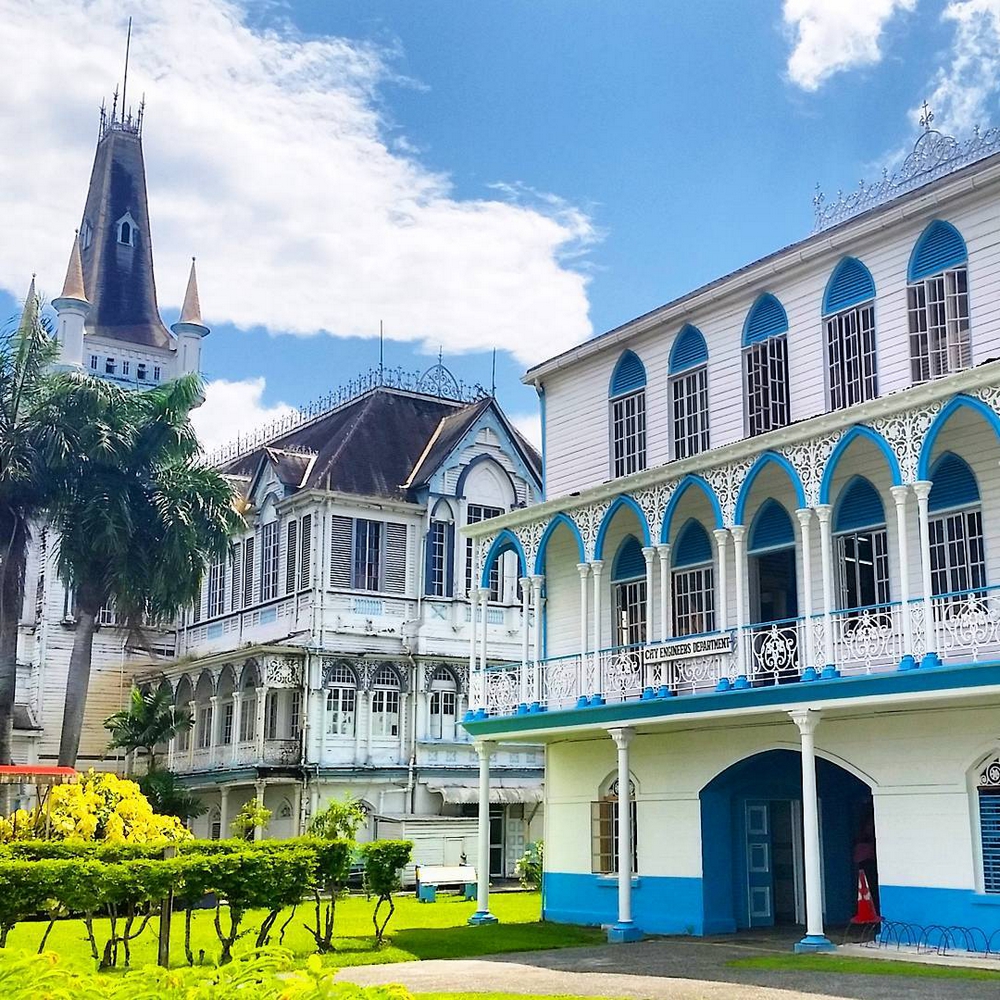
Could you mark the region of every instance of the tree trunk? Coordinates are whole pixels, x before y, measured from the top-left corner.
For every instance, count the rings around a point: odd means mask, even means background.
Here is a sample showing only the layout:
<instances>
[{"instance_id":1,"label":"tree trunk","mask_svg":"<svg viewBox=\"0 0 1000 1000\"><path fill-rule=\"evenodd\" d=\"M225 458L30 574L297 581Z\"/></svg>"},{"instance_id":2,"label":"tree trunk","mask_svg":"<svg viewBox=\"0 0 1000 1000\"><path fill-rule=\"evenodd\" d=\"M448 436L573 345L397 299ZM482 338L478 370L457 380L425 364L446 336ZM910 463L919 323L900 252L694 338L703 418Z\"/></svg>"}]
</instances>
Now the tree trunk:
<instances>
[{"instance_id":1,"label":"tree trunk","mask_svg":"<svg viewBox=\"0 0 1000 1000\"><path fill-rule=\"evenodd\" d=\"M78 606L76 612L77 623L69 665L58 761L60 766L75 767L79 750L91 670L93 642L99 608Z\"/></svg>"},{"instance_id":2,"label":"tree trunk","mask_svg":"<svg viewBox=\"0 0 1000 1000\"><path fill-rule=\"evenodd\" d=\"M27 534L23 524L0 517L0 765L12 764L13 709L15 700L18 629L24 597L24 575L26 558Z\"/></svg>"}]
</instances>

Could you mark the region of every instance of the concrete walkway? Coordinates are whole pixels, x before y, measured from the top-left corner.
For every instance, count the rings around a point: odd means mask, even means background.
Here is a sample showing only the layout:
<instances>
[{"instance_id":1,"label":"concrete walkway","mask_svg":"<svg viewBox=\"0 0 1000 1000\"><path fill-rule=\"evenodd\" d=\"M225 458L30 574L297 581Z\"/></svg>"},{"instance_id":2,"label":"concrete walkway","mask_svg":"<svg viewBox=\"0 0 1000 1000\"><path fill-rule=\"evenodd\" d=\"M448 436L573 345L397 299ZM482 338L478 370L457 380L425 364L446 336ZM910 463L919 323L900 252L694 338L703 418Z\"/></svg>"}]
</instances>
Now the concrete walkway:
<instances>
[{"instance_id":1,"label":"concrete walkway","mask_svg":"<svg viewBox=\"0 0 1000 1000\"><path fill-rule=\"evenodd\" d=\"M399 983L420 992L495 992L635 998L639 1000L997 1000L1000 990L996 981L956 980L869 975L851 975L803 970L764 970L731 968L729 961L764 954L787 954L789 950L773 940L729 937L717 939L678 938L653 940L630 945L601 946L492 956L474 960L438 960L342 969L337 978L362 984Z\"/></svg>"}]
</instances>

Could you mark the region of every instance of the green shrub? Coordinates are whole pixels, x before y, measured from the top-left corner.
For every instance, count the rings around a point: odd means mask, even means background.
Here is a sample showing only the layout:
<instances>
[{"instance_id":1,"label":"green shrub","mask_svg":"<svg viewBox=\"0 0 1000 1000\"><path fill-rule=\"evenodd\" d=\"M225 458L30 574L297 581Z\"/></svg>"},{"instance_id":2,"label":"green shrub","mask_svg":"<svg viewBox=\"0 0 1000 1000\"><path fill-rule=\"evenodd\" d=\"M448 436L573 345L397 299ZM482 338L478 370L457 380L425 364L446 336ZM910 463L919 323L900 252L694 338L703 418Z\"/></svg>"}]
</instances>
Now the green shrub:
<instances>
[{"instance_id":1,"label":"green shrub","mask_svg":"<svg viewBox=\"0 0 1000 1000\"><path fill-rule=\"evenodd\" d=\"M521 884L525 888L536 888L541 886L542 880L544 849L543 841L538 841L528 844L522 857L517 861L515 870Z\"/></svg>"},{"instance_id":2,"label":"green shrub","mask_svg":"<svg viewBox=\"0 0 1000 1000\"><path fill-rule=\"evenodd\" d=\"M336 900L345 889L350 870L352 857L356 846L352 839L315 840L310 843L316 858L316 876L312 886L315 908L315 927L303 924L314 937L318 952L325 953L332 951Z\"/></svg>"},{"instance_id":3,"label":"green shrub","mask_svg":"<svg viewBox=\"0 0 1000 1000\"><path fill-rule=\"evenodd\" d=\"M376 840L360 846L364 860L366 885L370 893L378 897L373 915L376 945L382 943L386 927L395 909L391 895L401 888L400 872L411 859L413 846L412 841L392 840ZM388 904L388 912L383 923L379 924L379 912L384 902Z\"/></svg>"}]
</instances>

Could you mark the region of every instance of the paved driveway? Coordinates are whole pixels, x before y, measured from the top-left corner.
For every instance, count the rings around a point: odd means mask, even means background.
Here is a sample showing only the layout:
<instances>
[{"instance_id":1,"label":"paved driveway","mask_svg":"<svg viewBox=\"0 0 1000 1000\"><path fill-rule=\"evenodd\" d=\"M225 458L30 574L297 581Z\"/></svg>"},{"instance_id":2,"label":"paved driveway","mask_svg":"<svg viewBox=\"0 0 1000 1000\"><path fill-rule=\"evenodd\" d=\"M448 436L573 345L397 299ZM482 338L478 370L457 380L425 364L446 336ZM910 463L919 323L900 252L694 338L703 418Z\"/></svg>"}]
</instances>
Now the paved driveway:
<instances>
[{"instance_id":1,"label":"paved driveway","mask_svg":"<svg viewBox=\"0 0 1000 1000\"><path fill-rule=\"evenodd\" d=\"M773 940L731 937L716 939L675 938L646 941L629 945L611 945L495 956L474 960L440 960L342 969L339 978L363 984L400 983L418 991L474 991L642 998L653 1000L878 1000L999 1000L1000 986L996 981L955 980L890 976L865 976L795 970L781 971L733 969L727 963L734 959L769 953L788 954L788 947Z\"/></svg>"}]
</instances>

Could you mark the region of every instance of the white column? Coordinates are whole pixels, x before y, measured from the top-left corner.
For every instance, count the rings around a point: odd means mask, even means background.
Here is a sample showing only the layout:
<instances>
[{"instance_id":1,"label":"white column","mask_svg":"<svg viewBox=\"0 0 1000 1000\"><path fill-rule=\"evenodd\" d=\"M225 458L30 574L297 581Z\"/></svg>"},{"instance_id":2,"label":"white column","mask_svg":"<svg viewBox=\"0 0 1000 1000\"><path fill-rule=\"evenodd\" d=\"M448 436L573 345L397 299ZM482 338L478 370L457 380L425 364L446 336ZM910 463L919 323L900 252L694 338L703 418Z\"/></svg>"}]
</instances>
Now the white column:
<instances>
[{"instance_id":1,"label":"white column","mask_svg":"<svg viewBox=\"0 0 1000 1000\"><path fill-rule=\"evenodd\" d=\"M233 726L231 748L231 761L234 766L238 763L238 754L240 741L242 708L242 694L238 691L233 692Z\"/></svg>"},{"instance_id":2,"label":"white column","mask_svg":"<svg viewBox=\"0 0 1000 1000\"><path fill-rule=\"evenodd\" d=\"M910 597L910 577L906 507L909 491L907 485L891 486L890 491L895 504L898 554L899 562L899 598L901 606L902 643L903 643L901 667L909 669L916 665L913 659L913 649L912 626L909 603Z\"/></svg>"},{"instance_id":3,"label":"white column","mask_svg":"<svg viewBox=\"0 0 1000 1000\"><path fill-rule=\"evenodd\" d=\"M802 508L795 511L800 527L800 544L802 560L803 592L803 611L805 642L805 667L815 669L814 633L812 619L813 611L813 588L811 560L811 526L812 512L811 508Z\"/></svg>"},{"instance_id":4,"label":"white column","mask_svg":"<svg viewBox=\"0 0 1000 1000\"><path fill-rule=\"evenodd\" d=\"M579 653L579 664L576 697L587 694L586 683L589 628L588 611L588 594L590 565L585 562L577 563L580 585Z\"/></svg>"},{"instance_id":5,"label":"white column","mask_svg":"<svg viewBox=\"0 0 1000 1000\"><path fill-rule=\"evenodd\" d=\"M616 924L608 930L609 941L631 941L641 937L641 932L633 924L631 907L633 838L631 804L629 746L636 732L629 727L609 730L617 749L618 779L618 919Z\"/></svg>"},{"instance_id":6,"label":"white column","mask_svg":"<svg viewBox=\"0 0 1000 1000\"><path fill-rule=\"evenodd\" d=\"M479 759L478 853L477 864L477 910L468 920L471 925L497 923L496 917L489 912L490 814L489 802L490 782L490 758L495 745L488 741L476 741L475 746Z\"/></svg>"},{"instance_id":7,"label":"white column","mask_svg":"<svg viewBox=\"0 0 1000 1000\"><path fill-rule=\"evenodd\" d=\"M815 509L819 519L823 594L824 636L823 669L828 674L835 671L834 654L833 616L834 605L831 520L832 506L828 504L820 504Z\"/></svg>"},{"instance_id":8,"label":"white column","mask_svg":"<svg viewBox=\"0 0 1000 1000\"><path fill-rule=\"evenodd\" d=\"M805 872L806 937L794 947L796 951L834 951L835 947L824 934L818 798L816 779L815 732L820 720L820 712L809 710L799 710L788 713L799 729L801 745L804 868Z\"/></svg>"},{"instance_id":9,"label":"white column","mask_svg":"<svg viewBox=\"0 0 1000 1000\"><path fill-rule=\"evenodd\" d=\"M467 595L469 610L469 667L470 707L474 709L485 708L485 678L477 677L477 613L479 602L479 593L474 581ZM523 626L527 630L527 621Z\"/></svg>"},{"instance_id":10,"label":"white column","mask_svg":"<svg viewBox=\"0 0 1000 1000\"><path fill-rule=\"evenodd\" d=\"M934 617L932 579L930 559L929 506L929 495L932 485L930 481L917 481L912 486L917 498L918 509L921 564L922 590L924 612L925 654L921 662L921 666L937 666L940 662L937 650L937 638Z\"/></svg>"},{"instance_id":11,"label":"white column","mask_svg":"<svg viewBox=\"0 0 1000 1000\"><path fill-rule=\"evenodd\" d=\"M229 836L228 823L229 825L228 810L228 797L229 787L223 784L220 788L220 838L225 839Z\"/></svg>"},{"instance_id":12,"label":"white column","mask_svg":"<svg viewBox=\"0 0 1000 1000\"><path fill-rule=\"evenodd\" d=\"M671 546L667 544L661 544L656 547L659 559L660 589L660 638L663 642L670 638L671 632L670 572L670 554Z\"/></svg>"},{"instance_id":13,"label":"white column","mask_svg":"<svg viewBox=\"0 0 1000 1000\"><path fill-rule=\"evenodd\" d=\"M217 734L217 728L219 720L218 706L219 700L218 695L214 695L209 698L210 704L209 748L210 763L214 766L217 764L217 749L218 745Z\"/></svg>"},{"instance_id":14,"label":"white column","mask_svg":"<svg viewBox=\"0 0 1000 1000\"><path fill-rule=\"evenodd\" d=\"M480 670L485 681L485 676L487 663L488 641L488 616L489 588L481 588L480 593L480 610L481 614L480 627L480 645L479 660Z\"/></svg>"},{"instance_id":15,"label":"white column","mask_svg":"<svg viewBox=\"0 0 1000 1000\"><path fill-rule=\"evenodd\" d=\"M746 626L745 585L747 574L747 564L745 546L745 526L733 524L731 531L734 543L736 619L737 631L737 669L738 679L743 678L745 683L747 675L746 649L747 645Z\"/></svg>"},{"instance_id":16,"label":"white column","mask_svg":"<svg viewBox=\"0 0 1000 1000\"><path fill-rule=\"evenodd\" d=\"M193 700L188 703L188 711L193 721L193 725L189 731L188 750L188 768L193 770L194 762L194 754L198 736L197 729L197 703Z\"/></svg>"},{"instance_id":17,"label":"white column","mask_svg":"<svg viewBox=\"0 0 1000 1000\"><path fill-rule=\"evenodd\" d=\"M603 560L596 560L591 563L593 575L594 614L593 623L593 675L594 689L590 694L602 694L601 668L600 659L602 627L601 619L602 615L602 594L601 581L603 566Z\"/></svg>"},{"instance_id":18,"label":"white column","mask_svg":"<svg viewBox=\"0 0 1000 1000\"><path fill-rule=\"evenodd\" d=\"M255 783L255 794L258 806L262 806L265 804L266 784L263 779L258 779ZM261 842L264 838L264 829L260 824L254 827L253 838L255 842Z\"/></svg>"},{"instance_id":19,"label":"white column","mask_svg":"<svg viewBox=\"0 0 1000 1000\"><path fill-rule=\"evenodd\" d=\"M655 607L654 580L654 561L656 557L656 549L652 546L647 546L642 548L645 564L646 606L645 613L646 623L644 639L645 644L653 643L655 634Z\"/></svg>"},{"instance_id":20,"label":"white column","mask_svg":"<svg viewBox=\"0 0 1000 1000\"><path fill-rule=\"evenodd\" d=\"M543 659L543 612L544 600L543 596L544 576L536 575L531 578L534 614L533 659L537 663ZM536 687L536 697L538 692Z\"/></svg>"},{"instance_id":21,"label":"white column","mask_svg":"<svg viewBox=\"0 0 1000 1000\"><path fill-rule=\"evenodd\" d=\"M366 743L366 761L371 764L373 753L373 738L374 722L373 699L373 692L370 690L365 692L367 708Z\"/></svg>"},{"instance_id":22,"label":"white column","mask_svg":"<svg viewBox=\"0 0 1000 1000\"><path fill-rule=\"evenodd\" d=\"M728 529L722 528L714 530L717 554L716 571L716 630L725 631L728 627L727 547Z\"/></svg>"},{"instance_id":23,"label":"white column","mask_svg":"<svg viewBox=\"0 0 1000 1000\"><path fill-rule=\"evenodd\" d=\"M264 756L267 697L268 688L265 686L257 688L256 721L256 730L255 734L256 742L257 756L259 760L263 760Z\"/></svg>"},{"instance_id":24,"label":"white column","mask_svg":"<svg viewBox=\"0 0 1000 1000\"><path fill-rule=\"evenodd\" d=\"M521 594L522 641L521 660L521 666L519 680L520 702L525 703L528 698L529 664L530 660L530 625L531 577L525 576L520 578Z\"/></svg>"}]
</instances>

